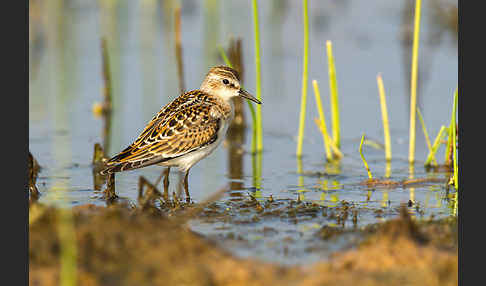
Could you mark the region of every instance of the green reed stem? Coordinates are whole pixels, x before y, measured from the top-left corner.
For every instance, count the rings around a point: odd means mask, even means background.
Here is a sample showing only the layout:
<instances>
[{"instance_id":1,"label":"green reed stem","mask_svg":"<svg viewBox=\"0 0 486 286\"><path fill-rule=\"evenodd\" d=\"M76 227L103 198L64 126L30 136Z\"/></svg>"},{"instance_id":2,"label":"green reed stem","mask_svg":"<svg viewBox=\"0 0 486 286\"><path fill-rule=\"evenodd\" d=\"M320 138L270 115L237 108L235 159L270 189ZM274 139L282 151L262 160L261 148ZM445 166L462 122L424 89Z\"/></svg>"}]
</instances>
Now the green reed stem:
<instances>
[{"instance_id":1,"label":"green reed stem","mask_svg":"<svg viewBox=\"0 0 486 286\"><path fill-rule=\"evenodd\" d=\"M262 170L262 152L254 152L256 153L252 153L252 159L253 179L253 184L255 188L256 188L259 195L261 197L261 190Z\"/></svg>"},{"instance_id":2,"label":"green reed stem","mask_svg":"<svg viewBox=\"0 0 486 286\"><path fill-rule=\"evenodd\" d=\"M324 128L319 119L315 118L314 117L314 122L317 126L323 135L324 134L328 134L326 135L329 145L330 148L331 146L331 152L334 160L335 159L341 159L343 156L343 154L336 146L329 135L329 132L327 132L327 128L324 132ZM333 161L333 163L338 163L340 162Z\"/></svg>"},{"instance_id":3,"label":"green reed stem","mask_svg":"<svg viewBox=\"0 0 486 286\"><path fill-rule=\"evenodd\" d=\"M455 125L455 120L454 122L452 115L448 130L448 138L445 155L445 165L450 166L451 166L452 162L451 163L451 158L453 155L453 153L451 157L451 152L453 152L453 125ZM453 117L455 114L454 112Z\"/></svg>"},{"instance_id":4,"label":"green reed stem","mask_svg":"<svg viewBox=\"0 0 486 286\"><path fill-rule=\"evenodd\" d=\"M174 22L175 30L175 49L176 55L177 69L179 81L179 85L180 93L183 94L185 89L184 84L184 80L183 59L182 52L181 29L181 8L179 4L175 9L174 17L175 19L175 24Z\"/></svg>"},{"instance_id":5,"label":"green reed stem","mask_svg":"<svg viewBox=\"0 0 486 286\"><path fill-rule=\"evenodd\" d=\"M110 144L111 140L110 136L111 130L111 123L112 117L111 111L113 107L112 104L112 84L109 55L107 46L107 42L106 37L103 37L101 45L102 51L102 71L104 86L103 91L104 101L102 106L103 124L103 131L102 135L103 143L103 149L106 154L109 152Z\"/></svg>"},{"instance_id":6,"label":"green reed stem","mask_svg":"<svg viewBox=\"0 0 486 286\"><path fill-rule=\"evenodd\" d=\"M385 177L388 178L391 176L391 161L387 161L386 163L385 170Z\"/></svg>"},{"instance_id":7,"label":"green reed stem","mask_svg":"<svg viewBox=\"0 0 486 286\"><path fill-rule=\"evenodd\" d=\"M433 161L434 163L435 161L435 165L437 165L437 163L435 159L435 155L440 145L441 140L443 136L444 132L447 128L448 127L442 126L437 136L434 141L431 151L430 151L424 166L431 166Z\"/></svg>"},{"instance_id":8,"label":"green reed stem","mask_svg":"<svg viewBox=\"0 0 486 286\"><path fill-rule=\"evenodd\" d=\"M70 209L65 210L60 208L58 211L58 230L60 245L60 285L64 286L77 285L77 251L76 238L73 219L72 210Z\"/></svg>"},{"instance_id":9,"label":"green reed stem","mask_svg":"<svg viewBox=\"0 0 486 286\"><path fill-rule=\"evenodd\" d=\"M304 48L303 65L302 84L301 105L300 112L299 127L297 147L296 154L299 158L302 154L302 146L304 134L305 125L306 109L307 87L308 75L308 69L309 47L309 36L308 13L308 0L303 0L303 16L304 38Z\"/></svg>"},{"instance_id":10,"label":"green reed stem","mask_svg":"<svg viewBox=\"0 0 486 286\"><path fill-rule=\"evenodd\" d=\"M457 215L458 202L457 193L454 194L454 198L453 201L454 199L453 212L454 216L458 216Z\"/></svg>"},{"instance_id":11,"label":"green reed stem","mask_svg":"<svg viewBox=\"0 0 486 286\"><path fill-rule=\"evenodd\" d=\"M328 143L332 152L331 152L334 159L339 159L343 157L343 153L337 148L329 135L326 128L326 131L318 118L314 118L314 122L324 136L326 136L328 140ZM340 163L338 162L332 161L335 163ZM326 135L323 134L328 134Z\"/></svg>"},{"instance_id":12,"label":"green reed stem","mask_svg":"<svg viewBox=\"0 0 486 286\"><path fill-rule=\"evenodd\" d=\"M106 113L111 111L112 107L112 85L110 69L110 64L106 37L102 37L101 41L102 57L102 72L104 85L103 92L104 101L103 112Z\"/></svg>"},{"instance_id":13,"label":"green reed stem","mask_svg":"<svg viewBox=\"0 0 486 286\"><path fill-rule=\"evenodd\" d=\"M330 99L332 120L332 124L333 140L336 146L340 149L340 125L339 112L338 93L337 84L336 73L333 54L332 49L332 42L328 40L326 43L328 62L329 85L330 87Z\"/></svg>"},{"instance_id":14,"label":"green reed stem","mask_svg":"<svg viewBox=\"0 0 486 286\"><path fill-rule=\"evenodd\" d=\"M451 165L451 152L453 151L452 148L452 119L451 122L447 130L447 140L445 156L445 160L444 165L449 166Z\"/></svg>"},{"instance_id":15,"label":"green reed stem","mask_svg":"<svg viewBox=\"0 0 486 286\"><path fill-rule=\"evenodd\" d=\"M453 156L454 176L454 186L457 191L458 188L458 172L457 151L457 145L456 140L457 142L456 133L456 114L457 110L458 92L457 87L454 96L454 100L452 116L452 131L453 151Z\"/></svg>"},{"instance_id":16,"label":"green reed stem","mask_svg":"<svg viewBox=\"0 0 486 286\"><path fill-rule=\"evenodd\" d=\"M61 192L66 192L67 184L63 181L59 180L49 189L48 203L59 202L62 204L57 206L56 215L56 229L59 240L59 250L60 278L59 285L65 286L77 285L77 241L72 210L71 208L64 208L60 205L66 204L66 199L61 194ZM56 156L60 156L57 153Z\"/></svg>"},{"instance_id":17,"label":"green reed stem","mask_svg":"<svg viewBox=\"0 0 486 286\"><path fill-rule=\"evenodd\" d=\"M451 165L450 154L451 156L452 146L452 126L451 124L447 130L447 140L445 156L445 160L444 165L449 166Z\"/></svg>"},{"instance_id":18,"label":"green reed stem","mask_svg":"<svg viewBox=\"0 0 486 286\"><path fill-rule=\"evenodd\" d=\"M223 60L228 67L233 68L233 66L231 62L227 56L225 51L224 50L222 46L218 46L218 49L222 58L223 58Z\"/></svg>"},{"instance_id":19,"label":"green reed stem","mask_svg":"<svg viewBox=\"0 0 486 286\"><path fill-rule=\"evenodd\" d=\"M257 141L257 130L256 125L257 127L257 122L256 113L254 107L248 98L246 101L249 107L252 119L252 135L253 133L252 140L252 153L256 153ZM220 45L218 48L223 59L226 65L232 68L233 68L233 66L226 54L224 50Z\"/></svg>"},{"instance_id":20,"label":"green reed stem","mask_svg":"<svg viewBox=\"0 0 486 286\"><path fill-rule=\"evenodd\" d=\"M416 0L414 29L413 44L412 58L411 79L410 120L409 149L409 163L413 164L415 160L415 154L416 122L416 109L417 87L418 63L418 57L419 37L420 27L421 5L421 0Z\"/></svg>"},{"instance_id":21,"label":"green reed stem","mask_svg":"<svg viewBox=\"0 0 486 286\"><path fill-rule=\"evenodd\" d=\"M257 0L253 0L253 12L254 26L255 48L255 57L256 79L256 95L257 99L261 101L261 70L260 47L259 25L258 20L258 5ZM256 150L260 153L263 149L262 121L261 114L261 105L259 104L256 108L256 128L257 146Z\"/></svg>"},{"instance_id":22,"label":"green reed stem","mask_svg":"<svg viewBox=\"0 0 486 286\"><path fill-rule=\"evenodd\" d=\"M385 153L385 157L387 161L390 161L392 157L391 152L391 143L389 126L389 122L387 109L386 98L383 81L381 74L377 74L377 81L379 93L381 109L382 113L382 117L384 132Z\"/></svg>"},{"instance_id":23,"label":"green reed stem","mask_svg":"<svg viewBox=\"0 0 486 286\"><path fill-rule=\"evenodd\" d=\"M371 172L363 154L362 149L363 143L365 139L365 134L363 134L361 140L359 150L360 154L366 169L368 174L368 178L371 180L373 178Z\"/></svg>"},{"instance_id":24,"label":"green reed stem","mask_svg":"<svg viewBox=\"0 0 486 286\"><path fill-rule=\"evenodd\" d=\"M302 176L303 172L302 158L301 157L297 157L297 174L299 174L298 180L298 184L299 190L296 191L300 192L305 191L304 186L304 177Z\"/></svg>"},{"instance_id":25,"label":"green reed stem","mask_svg":"<svg viewBox=\"0 0 486 286\"><path fill-rule=\"evenodd\" d=\"M330 141L330 138L328 134L327 127L325 119L324 112L321 101L319 89L318 84L316 80L313 80L312 83L313 83L314 91L315 98L320 120L320 124L322 128L322 132L325 150L326 152L326 157L329 162L333 159L333 154L331 153L329 141Z\"/></svg>"},{"instance_id":26,"label":"green reed stem","mask_svg":"<svg viewBox=\"0 0 486 286\"><path fill-rule=\"evenodd\" d=\"M427 145L430 153L432 152L432 146L429 137L426 127L423 117L419 108L417 108L417 114L423 130ZM432 158L434 165L437 165L437 163L434 155Z\"/></svg>"}]
</instances>

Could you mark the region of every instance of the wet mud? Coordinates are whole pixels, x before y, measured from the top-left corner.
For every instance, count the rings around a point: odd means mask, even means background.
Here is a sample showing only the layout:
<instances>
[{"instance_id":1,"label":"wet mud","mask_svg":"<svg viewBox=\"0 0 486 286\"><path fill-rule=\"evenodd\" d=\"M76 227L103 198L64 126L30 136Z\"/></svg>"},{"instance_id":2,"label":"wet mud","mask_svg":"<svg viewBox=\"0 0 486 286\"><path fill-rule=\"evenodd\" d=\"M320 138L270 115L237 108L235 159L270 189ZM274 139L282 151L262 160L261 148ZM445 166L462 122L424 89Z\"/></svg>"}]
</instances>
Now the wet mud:
<instances>
[{"instance_id":1,"label":"wet mud","mask_svg":"<svg viewBox=\"0 0 486 286\"><path fill-rule=\"evenodd\" d=\"M169 211L151 212L122 203L106 207L91 205L83 205L72 208L77 251L77 262L76 275L79 285L229 285L334 285L389 285L398 281L403 285L457 285L457 219L453 217L439 220L414 220L404 206L400 211L400 216L387 222L370 225L360 229L341 230L335 227L323 226L313 234L320 239L334 239L352 232L361 238L354 246L344 250L334 252L329 259L306 265L296 265L290 266L266 262L252 258L238 258L219 246L219 243L191 231L187 226L184 212L197 215L189 212L197 205L186 205L183 212L180 207L178 216L171 215ZM38 204L30 205L29 244L29 273L30 285L58 285L60 277L60 244L57 229L59 209ZM197 211L198 216L217 217L221 219L226 215L215 211L214 204ZM322 211L314 206L294 208L296 213L303 212L310 216ZM293 216L284 206L278 215ZM274 211L267 213L263 209L259 216L277 215ZM255 201L252 208L258 208Z\"/></svg>"}]
</instances>

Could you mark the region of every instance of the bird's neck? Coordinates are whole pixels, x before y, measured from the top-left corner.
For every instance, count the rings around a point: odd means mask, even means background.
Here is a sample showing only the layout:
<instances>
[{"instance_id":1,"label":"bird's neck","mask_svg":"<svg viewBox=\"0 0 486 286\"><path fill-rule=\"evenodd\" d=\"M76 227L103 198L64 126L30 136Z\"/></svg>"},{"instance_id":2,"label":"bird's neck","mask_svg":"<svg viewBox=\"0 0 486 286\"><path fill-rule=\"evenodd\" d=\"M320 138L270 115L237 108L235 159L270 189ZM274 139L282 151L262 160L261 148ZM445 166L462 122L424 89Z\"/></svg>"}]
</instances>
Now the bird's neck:
<instances>
[{"instance_id":1,"label":"bird's neck","mask_svg":"<svg viewBox=\"0 0 486 286\"><path fill-rule=\"evenodd\" d=\"M219 96L213 94L209 94L211 97L213 102L216 103L215 106L222 116L226 119L232 118L234 115L234 105L232 99Z\"/></svg>"}]
</instances>

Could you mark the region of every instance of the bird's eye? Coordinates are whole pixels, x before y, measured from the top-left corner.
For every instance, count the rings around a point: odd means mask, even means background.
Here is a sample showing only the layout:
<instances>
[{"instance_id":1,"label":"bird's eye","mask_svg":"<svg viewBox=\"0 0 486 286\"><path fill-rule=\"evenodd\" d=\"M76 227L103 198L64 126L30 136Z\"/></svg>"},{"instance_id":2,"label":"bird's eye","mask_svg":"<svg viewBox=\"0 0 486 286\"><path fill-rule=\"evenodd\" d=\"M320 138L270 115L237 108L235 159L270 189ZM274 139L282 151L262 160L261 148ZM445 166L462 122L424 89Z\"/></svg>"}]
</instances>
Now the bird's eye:
<instances>
[{"instance_id":1,"label":"bird's eye","mask_svg":"<svg viewBox=\"0 0 486 286\"><path fill-rule=\"evenodd\" d=\"M230 82L226 79L222 79L224 80L222 82L226 85L230 84L228 83Z\"/></svg>"}]
</instances>

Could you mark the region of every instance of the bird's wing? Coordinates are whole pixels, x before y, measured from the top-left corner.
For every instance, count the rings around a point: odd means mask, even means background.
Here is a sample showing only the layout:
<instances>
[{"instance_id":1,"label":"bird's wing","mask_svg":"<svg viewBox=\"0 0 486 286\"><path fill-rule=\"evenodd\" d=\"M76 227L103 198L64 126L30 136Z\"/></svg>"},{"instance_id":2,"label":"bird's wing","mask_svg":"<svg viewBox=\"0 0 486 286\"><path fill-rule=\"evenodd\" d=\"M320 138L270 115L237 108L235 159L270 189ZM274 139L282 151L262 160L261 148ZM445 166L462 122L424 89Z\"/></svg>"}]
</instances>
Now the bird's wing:
<instances>
[{"instance_id":1,"label":"bird's wing","mask_svg":"<svg viewBox=\"0 0 486 286\"><path fill-rule=\"evenodd\" d=\"M102 173L109 173L134 169L170 160L196 150L209 144L215 141L217 138L221 123L220 113L214 110L215 107L206 101L196 101L181 108L180 105L176 110L168 111L158 119L156 115L136 140L132 144L117 155L110 159L107 163L108 168L102 171Z\"/></svg>"}]
</instances>

